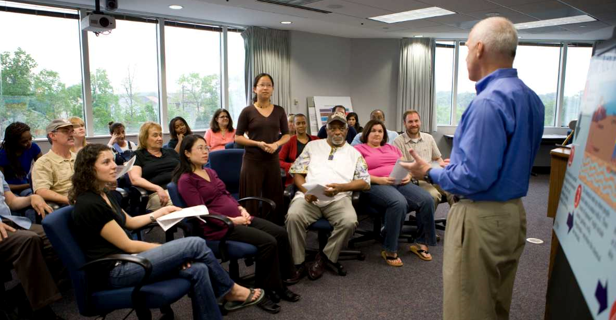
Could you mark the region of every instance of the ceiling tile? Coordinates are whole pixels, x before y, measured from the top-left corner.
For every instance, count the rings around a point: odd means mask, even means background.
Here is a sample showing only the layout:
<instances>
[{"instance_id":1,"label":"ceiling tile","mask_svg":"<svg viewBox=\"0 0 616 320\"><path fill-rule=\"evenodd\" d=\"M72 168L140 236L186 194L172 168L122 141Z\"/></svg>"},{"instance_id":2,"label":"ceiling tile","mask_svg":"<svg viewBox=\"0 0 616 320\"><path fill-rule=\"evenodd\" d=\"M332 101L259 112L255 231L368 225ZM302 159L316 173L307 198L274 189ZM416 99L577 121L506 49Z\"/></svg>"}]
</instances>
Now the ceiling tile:
<instances>
[{"instance_id":1,"label":"ceiling tile","mask_svg":"<svg viewBox=\"0 0 616 320\"><path fill-rule=\"evenodd\" d=\"M394 12L401 12L430 7L430 5L423 3L411 0L377 0L379 1L371 0L344 0L342 1L351 4L358 4L377 8Z\"/></svg>"},{"instance_id":2,"label":"ceiling tile","mask_svg":"<svg viewBox=\"0 0 616 320\"><path fill-rule=\"evenodd\" d=\"M540 2L544 2L546 0L487 0L487 1L499 4L504 6L507 7L522 5L532 3Z\"/></svg>"},{"instance_id":3,"label":"ceiling tile","mask_svg":"<svg viewBox=\"0 0 616 320\"><path fill-rule=\"evenodd\" d=\"M426 18L421 20L415 20L397 23L392 24L382 23L377 29L385 30L390 32L392 31L409 29L414 28L420 28L440 26L441 24L427 20Z\"/></svg>"},{"instance_id":4,"label":"ceiling tile","mask_svg":"<svg viewBox=\"0 0 616 320\"><path fill-rule=\"evenodd\" d=\"M501 17L504 17L510 20L514 23L526 22L536 20L531 17L525 14L502 7L500 8L485 10L483 10L472 12L467 13L468 15L476 18L480 20L486 18L490 16L489 14L496 14Z\"/></svg>"},{"instance_id":5,"label":"ceiling tile","mask_svg":"<svg viewBox=\"0 0 616 320\"><path fill-rule=\"evenodd\" d=\"M556 1L547 1L543 2L516 6L512 6L511 9L521 12L535 18L539 20L552 19L573 16L584 15L585 13L574 8Z\"/></svg>"},{"instance_id":6,"label":"ceiling tile","mask_svg":"<svg viewBox=\"0 0 616 320\"><path fill-rule=\"evenodd\" d=\"M374 6L368 6L360 4L349 3L345 1L339 0L323 0L307 5L307 7L319 9L329 11L338 14L362 18L384 15L394 13L393 11L385 10L381 8Z\"/></svg>"},{"instance_id":7,"label":"ceiling tile","mask_svg":"<svg viewBox=\"0 0 616 320\"><path fill-rule=\"evenodd\" d=\"M590 22L586 23L574 24L563 26L561 27L575 33L580 34L602 29L611 26L606 23L597 21L595 22Z\"/></svg>"},{"instance_id":8,"label":"ceiling tile","mask_svg":"<svg viewBox=\"0 0 616 320\"><path fill-rule=\"evenodd\" d=\"M556 26L551 26L553 27L548 27L529 29L520 30L519 29L518 34L522 36L525 34L549 34L551 33L556 34L569 33L569 31L563 28Z\"/></svg>"},{"instance_id":9,"label":"ceiling tile","mask_svg":"<svg viewBox=\"0 0 616 320\"><path fill-rule=\"evenodd\" d=\"M466 13L480 10L501 8L501 6L497 4L490 2L482 0L421 0L429 6L435 6L443 8L458 13Z\"/></svg>"}]
</instances>

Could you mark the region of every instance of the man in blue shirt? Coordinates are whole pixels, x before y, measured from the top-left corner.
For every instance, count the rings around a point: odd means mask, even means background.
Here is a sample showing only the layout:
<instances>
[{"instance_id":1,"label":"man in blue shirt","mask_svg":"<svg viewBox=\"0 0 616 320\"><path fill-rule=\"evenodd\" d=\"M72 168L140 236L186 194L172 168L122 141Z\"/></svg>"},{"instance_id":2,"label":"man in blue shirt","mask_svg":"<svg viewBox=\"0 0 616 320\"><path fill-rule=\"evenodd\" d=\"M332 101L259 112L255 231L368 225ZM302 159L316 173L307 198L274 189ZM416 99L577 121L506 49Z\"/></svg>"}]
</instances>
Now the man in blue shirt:
<instances>
[{"instance_id":1,"label":"man in blue shirt","mask_svg":"<svg viewBox=\"0 0 616 320\"><path fill-rule=\"evenodd\" d=\"M444 295L443 314L445 319L508 319L515 275L526 237L526 217L521 198L527 194L532 165L541 141L544 119L544 106L538 96L517 77L517 70L512 68L518 41L517 32L509 20L502 18L488 18L478 23L472 30L466 43L468 54L466 59L469 79L476 82L477 97L468 106L456 130L450 164L443 168L433 168L414 151L410 154L417 160L412 164L404 164L414 177L422 177L429 182L438 184L445 190L456 195L456 202L450 210L445 236L443 271Z\"/></svg>"}]
</instances>

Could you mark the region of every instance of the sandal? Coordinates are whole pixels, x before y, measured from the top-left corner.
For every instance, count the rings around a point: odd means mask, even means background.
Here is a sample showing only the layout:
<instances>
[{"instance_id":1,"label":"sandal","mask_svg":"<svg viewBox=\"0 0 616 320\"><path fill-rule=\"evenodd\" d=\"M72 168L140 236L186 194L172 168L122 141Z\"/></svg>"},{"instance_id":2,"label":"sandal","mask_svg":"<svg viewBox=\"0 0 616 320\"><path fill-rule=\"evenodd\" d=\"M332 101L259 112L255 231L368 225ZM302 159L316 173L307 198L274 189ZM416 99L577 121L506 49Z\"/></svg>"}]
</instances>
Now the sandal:
<instances>
[{"instance_id":1,"label":"sandal","mask_svg":"<svg viewBox=\"0 0 616 320\"><path fill-rule=\"evenodd\" d=\"M265 291L262 289L252 289L251 287L250 292L245 301L242 302L238 301L227 301L224 305L224 309L228 311L234 311L250 306L257 304L262 301L265 296ZM254 300L252 300L253 297L257 291L255 290L259 290L260 294L259 297Z\"/></svg>"},{"instance_id":2,"label":"sandal","mask_svg":"<svg viewBox=\"0 0 616 320\"><path fill-rule=\"evenodd\" d=\"M431 261L432 259L432 257L427 255L430 254L428 250L424 250L417 244L412 244L409 248L410 251L415 254L421 259L425 261Z\"/></svg>"},{"instance_id":3,"label":"sandal","mask_svg":"<svg viewBox=\"0 0 616 320\"><path fill-rule=\"evenodd\" d=\"M397 267L401 267L403 266L403 262L402 262L397 254L395 257L387 256L387 254L385 250L381 251L381 256L385 259L386 263L390 266Z\"/></svg>"}]
</instances>

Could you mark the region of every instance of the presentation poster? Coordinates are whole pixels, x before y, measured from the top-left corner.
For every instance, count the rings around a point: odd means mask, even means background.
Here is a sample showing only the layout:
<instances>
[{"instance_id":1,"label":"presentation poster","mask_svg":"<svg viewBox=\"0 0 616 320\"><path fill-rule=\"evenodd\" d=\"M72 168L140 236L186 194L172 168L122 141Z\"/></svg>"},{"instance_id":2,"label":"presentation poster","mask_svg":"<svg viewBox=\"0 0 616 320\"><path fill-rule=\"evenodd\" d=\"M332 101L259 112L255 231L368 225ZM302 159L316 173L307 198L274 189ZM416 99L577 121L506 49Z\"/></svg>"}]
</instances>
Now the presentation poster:
<instances>
[{"instance_id":1,"label":"presentation poster","mask_svg":"<svg viewBox=\"0 0 616 320\"><path fill-rule=\"evenodd\" d=\"M595 319L616 320L616 48L601 55L593 57L591 62L580 114L566 173L554 226L554 230L566 255L590 311Z\"/></svg>"},{"instance_id":2,"label":"presentation poster","mask_svg":"<svg viewBox=\"0 0 616 320\"><path fill-rule=\"evenodd\" d=\"M331 113L332 108L337 105L343 105L347 110L347 112L353 111L350 97L335 97L315 96L314 101L315 107L317 111L317 123L319 128L326 123L328 117Z\"/></svg>"}]
</instances>

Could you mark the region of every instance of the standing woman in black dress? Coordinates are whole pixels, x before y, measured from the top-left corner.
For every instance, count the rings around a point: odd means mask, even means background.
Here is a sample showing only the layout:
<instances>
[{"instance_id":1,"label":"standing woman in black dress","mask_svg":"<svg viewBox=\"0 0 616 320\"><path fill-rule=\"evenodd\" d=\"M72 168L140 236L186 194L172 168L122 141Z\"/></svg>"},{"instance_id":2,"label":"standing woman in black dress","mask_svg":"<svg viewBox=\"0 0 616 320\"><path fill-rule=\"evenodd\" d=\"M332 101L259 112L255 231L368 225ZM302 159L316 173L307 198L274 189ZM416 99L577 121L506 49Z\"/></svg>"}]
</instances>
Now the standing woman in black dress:
<instances>
[{"instance_id":1,"label":"standing woman in black dress","mask_svg":"<svg viewBox=\"0 0 616 320\"><path fill-rule=\"evenodd\" d=\"M245 152L240 177L240 198L251 196L260 196L273 200L277 207L275 212L267 217L262 217L280 225L284 225L284 217L282 213L283 199L282 181L278 156L278 149L290 139L286 113L282 107L271 103L270 99L274 89L274 82L270 75L264 73L257 75L253 83L253 91L256 96L253 104L244 108L239 116L235 142L245 146ZM258 204L253 201L246 205L247 212L258 213ZM247 133L248 139L243 135Z\"/></svg>"}]
</instances>

